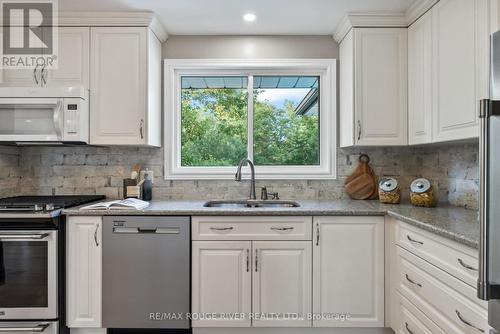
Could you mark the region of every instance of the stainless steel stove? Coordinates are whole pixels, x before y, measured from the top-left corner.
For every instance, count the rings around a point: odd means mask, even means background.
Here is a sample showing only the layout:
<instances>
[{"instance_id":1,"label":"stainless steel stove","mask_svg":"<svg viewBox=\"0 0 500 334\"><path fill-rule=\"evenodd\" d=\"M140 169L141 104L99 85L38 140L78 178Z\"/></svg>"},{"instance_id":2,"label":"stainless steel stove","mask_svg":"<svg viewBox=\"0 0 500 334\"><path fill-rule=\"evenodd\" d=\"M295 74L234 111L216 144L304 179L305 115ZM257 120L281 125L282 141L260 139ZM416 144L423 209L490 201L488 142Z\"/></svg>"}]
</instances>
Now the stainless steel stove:
<instances>
[{"instance_id":1,"label":"stainless steel stove","mask_svg":"<svg viewBox=\"0 0 500 334\"><path fill-rule=\"evenodd\" d=\"M19 196L3 198L0 198L0 219L5 218L52 218L60 215L62 209L76 206L104 199L106 196L98 195L60 195L58 196Z\"/></svg>"},{"instance_id":2,"label":"stainless steel stove","mask_svg":"<svg viewBox=\"0 0 500 334\"><path fill-rule=\"evenodd\" d=\"M48 334L62 334L68 332L65 323L65 293L64 289L65 275L65 220L61 213L62 209L80 205L104 199L104 196L19 196L0 199L0 332L42 332Z\"/></svg>"}]
</instances>

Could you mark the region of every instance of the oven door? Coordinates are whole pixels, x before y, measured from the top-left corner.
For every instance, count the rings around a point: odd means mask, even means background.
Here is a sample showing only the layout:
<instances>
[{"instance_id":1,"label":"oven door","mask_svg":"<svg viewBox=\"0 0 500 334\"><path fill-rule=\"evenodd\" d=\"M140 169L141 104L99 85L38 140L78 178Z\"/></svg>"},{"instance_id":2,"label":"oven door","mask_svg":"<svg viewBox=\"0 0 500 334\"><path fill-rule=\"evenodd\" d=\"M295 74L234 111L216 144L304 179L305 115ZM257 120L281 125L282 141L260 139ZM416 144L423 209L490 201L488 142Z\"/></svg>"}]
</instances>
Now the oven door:
<instances>
[{"instance_id":1,"label":"oven door","mask_svg":"<svg viewBox=\"0 0 500 334\"><path fill-rule=\"evenodd\" d=\"M17 334L30 333L57 334L59 325L58 322L45 322L39 321L41 322L0 322L0 334Z\"/></svg>"},{"instance_id":2,"label":"oven door","mask_svg":"<svg viewBox=\"0 0 500 334\"><path fill-rule=\"evenodd\" d=\"M0 320L45 319L57 319L57 234L57 230L0 230Z\"/></svg>"}]
</instances>

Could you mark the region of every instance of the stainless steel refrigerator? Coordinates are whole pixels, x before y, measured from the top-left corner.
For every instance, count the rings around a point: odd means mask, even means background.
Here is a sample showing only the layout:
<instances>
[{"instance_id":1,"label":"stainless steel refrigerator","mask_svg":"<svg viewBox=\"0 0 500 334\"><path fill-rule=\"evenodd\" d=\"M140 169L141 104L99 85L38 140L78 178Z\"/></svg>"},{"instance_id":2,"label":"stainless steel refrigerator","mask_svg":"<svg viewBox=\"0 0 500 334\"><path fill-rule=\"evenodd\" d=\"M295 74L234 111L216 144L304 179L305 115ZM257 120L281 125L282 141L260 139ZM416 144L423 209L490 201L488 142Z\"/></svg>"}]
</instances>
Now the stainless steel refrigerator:
<instances>
[{"instance_id":1,"label":"stainless steel refrigerator","mask_svg":"<svg viewBox=\"0 0 500 334\"><path fill-rule=\"evenodd\" d=\"M481 130L480 137L480 233L481 234L480 247L478 292L478 297L484 300L488 300L489 308L489 314L488 319L490 326L500 333L500 30L491 36L490 100L481 100L480 117Z\"/></svg>"}]
</instances>

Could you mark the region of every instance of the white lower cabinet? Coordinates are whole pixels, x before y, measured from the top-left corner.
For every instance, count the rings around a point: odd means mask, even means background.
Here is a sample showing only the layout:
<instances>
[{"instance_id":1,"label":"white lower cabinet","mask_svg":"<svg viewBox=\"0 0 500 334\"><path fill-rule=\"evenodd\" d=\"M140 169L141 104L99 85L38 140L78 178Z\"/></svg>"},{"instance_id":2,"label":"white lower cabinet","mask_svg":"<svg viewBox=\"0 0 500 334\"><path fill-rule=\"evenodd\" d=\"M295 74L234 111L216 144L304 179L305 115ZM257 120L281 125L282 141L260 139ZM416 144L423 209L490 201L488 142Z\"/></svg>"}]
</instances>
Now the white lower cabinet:
<instances>
[{"instance_id":1,"label":"white lower cabinet","mask_svg":"<svg viewBox=\"0 0 500 334\"><path fill-rule=\"evenodd\" d=\"M249 316L251 309L251 266L250 259L251 241L193 241L192 246L192 313L198 315L216 313L215 317L194 319L192 323L193 327L249 327L251 323ZM244 315L238 318L230 318L226 316L238 314Z\"/></svg>"},{"instance_id":2,"label":"white lower cabinet","mask_svg":"<svg viewBox=\"0 0 500 334\"><path fill-rule=\"evenodd\" d=\"M252 323L254 327L310 327L312 321L307 317L311 313L312 295L312 280L311 276L312 266L311 241L257 241L253 242L254 260L252 299L253 314L267 314L271 316L262 319L258 318L254 319Z\"/></svg>"},{"instance_id":3,"label":"white lower cabinet","mask_svg":"<svg viewBox=\"0 0 500 334\"><path fill-rule=\"evenodd\" d=\"M435 324L423 313L404 297L397 293L397 308L399 312L399 321L395 330L396 334L407 334L411 333L416 334L444 334L446 333L442 330Z\"/></svg>"},{"instance_id":4,"label":"white lower cabinet","mask_svg":"<svg viewBox=\"0 0 500 334\"><path fill-rule=\"evenodd\" d=\"M489 333L489 328L487 320L487 303L478 299L476 288L471 283L470 275L465 275L461 264L456 258L471 262L474 257L474 250L462 245L418 229L402 222L391 220L390 225L391 242L389 254L391 270L390 284L391 294L391 325L396 333L435 333L462 334Z\"/></svg>"},{"instance_id":5,"label":"white lower cabinet","mask_svg":"<svg viewBox=\"0 0 500 334\"><path fill-rule=\"evenodd\" d=\"M193 320L192 324L194 328L207 327L311 327L310 315L312 311L312 270L311 217L229 217L192 217L193 240L192 245L192 311L196 316L210 314L211 318ZM237 240L245 237L250 240Z\"/></svg>"},{"instance_id":6,"label":"white lower cabinet","mask_svg":"<svg viewBox=\"0 0 500 334\"><path fill-rule=\"evenodd\" d=\"M284 216L270 217L247 216L243 217L212 217L192 217L192 313L197 314L215 314L215 317L192 321L193 328L214 327L253 327L266 328L303 327L384 327L384 217L288 217ZM230 319L228 315L243 314L244 319Z\"/></svg>"},{"instance_id":7,"label":"white lower cabinet","mask_svg":"<svg viewBox=\"0 0 500 334\"><path fill-rule=\"evenodd\" d=\"M101 288L102 258L102 217L70 216L67 220L67 326L71 328L97 328L101 327L101 298L102 292Z\"/></svg>"},{"instance_id":8,"label":"white lower cabinet","mask_svg":"<svg viewBox=\"0 0 500 334\"><path fill-rule=\"evenodd\" d=\"M314 315L322 317L313 321L314 327L384 327L384 217L314 217L313 254L313 285Z\"/></svg>"},{"instance_id":9,"label":"white lower cabinet","mask_svg":"<svg viewBox=\"0 0 500 334\"><path fill-rule=\"evenodd\" d=\"M311 276L311 243L307 241L192 241L192 313L201 318L193 318L192 327L310 327L311 321L307 318L311 311L311 295L312 291ZM200 317L210 313L210 317ZM253 320L250 315L257 315Z\"/></svg>"}]
</instances>

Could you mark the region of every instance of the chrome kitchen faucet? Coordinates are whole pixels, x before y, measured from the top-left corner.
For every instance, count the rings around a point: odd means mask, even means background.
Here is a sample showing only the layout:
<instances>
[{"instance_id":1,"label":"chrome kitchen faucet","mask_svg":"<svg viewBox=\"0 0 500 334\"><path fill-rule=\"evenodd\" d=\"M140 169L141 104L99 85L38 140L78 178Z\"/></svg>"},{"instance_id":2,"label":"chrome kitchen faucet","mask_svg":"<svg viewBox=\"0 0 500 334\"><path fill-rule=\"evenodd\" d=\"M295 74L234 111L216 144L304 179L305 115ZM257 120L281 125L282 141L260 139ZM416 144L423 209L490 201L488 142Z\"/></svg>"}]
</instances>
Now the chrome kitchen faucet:
<instances>
[{"instance_id":1,"label":"chrome kitchen faucet","mask_svg":"<svg viewBox=\"0 0 500 334\"><path fill-rule=\"evenodd\" d=\"M247 158L243 158L240 162L237 169L235 176L235 181L240 182L241 182L242 179L242 175L241 170L244 163L247 162L250 167L251 173L251 185L249 199L252 200L256 200L255 179L255 170L253 162L249 159Z\"/></svg>"}]
</instances>

